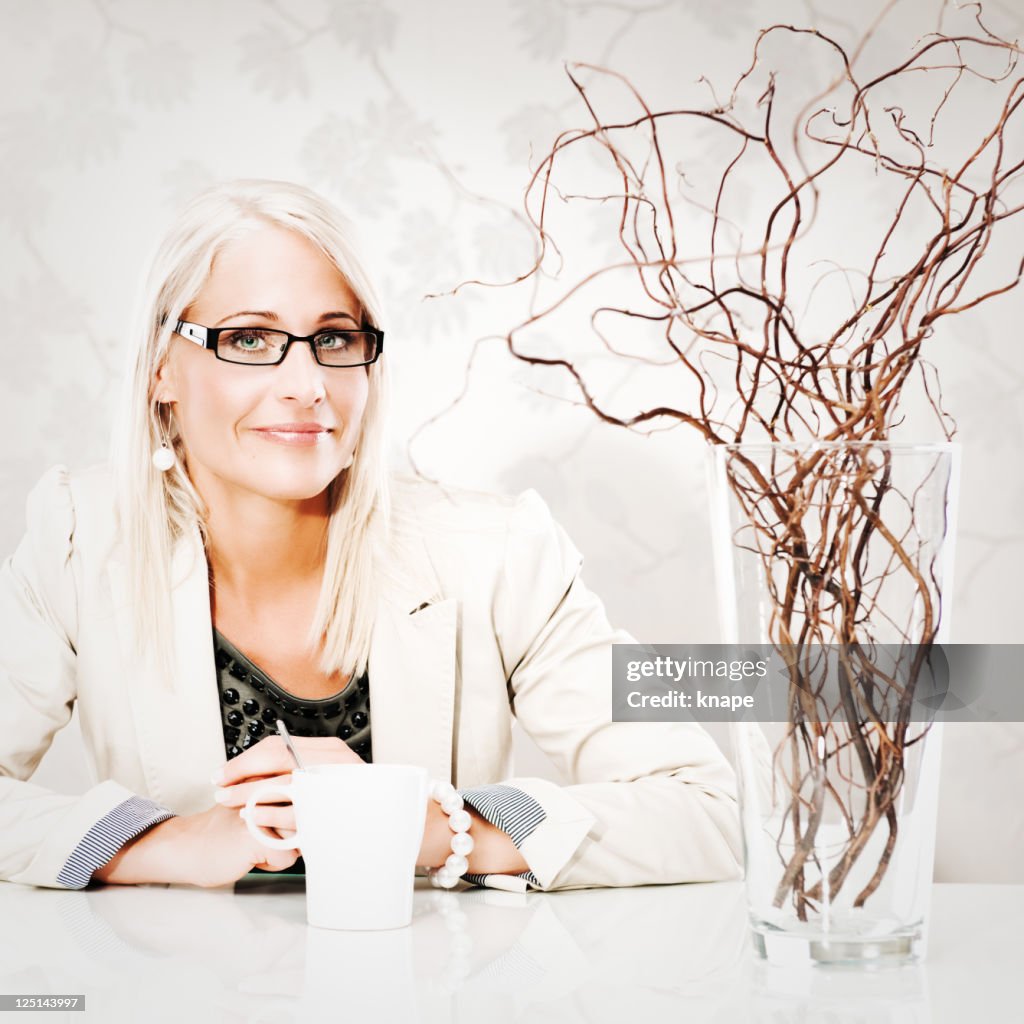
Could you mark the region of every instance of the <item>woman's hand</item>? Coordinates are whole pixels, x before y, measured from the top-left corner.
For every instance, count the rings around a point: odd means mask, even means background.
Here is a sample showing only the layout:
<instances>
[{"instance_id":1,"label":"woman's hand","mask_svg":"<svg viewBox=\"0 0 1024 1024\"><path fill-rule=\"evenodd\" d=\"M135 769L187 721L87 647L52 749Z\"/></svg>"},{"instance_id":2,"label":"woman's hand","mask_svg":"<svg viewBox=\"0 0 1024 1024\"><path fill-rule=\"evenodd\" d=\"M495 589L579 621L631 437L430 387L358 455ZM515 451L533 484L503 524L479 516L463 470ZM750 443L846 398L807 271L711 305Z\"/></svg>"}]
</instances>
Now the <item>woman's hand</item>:
<instances>
[{"instance_id":1,"label":"woman's hand","mask_svg":"<svg viewBox=\"0 0 1024 1024\"><path fill-rule=\"evenodd\" d=\"M252 837L236 810L215 805L207 810L196 814L171 818L154 826L123 846L108 863L94 873L93 877L99 881L122 884L163 883L216 887L232 883L256 867L269 871L278 871L290 866L299 858L298 850L275 850L264 846Z\"/></svg>"},{"instance_id":2,"label":"woman's hand","mask_svg":"<svg viewBox=\"0 0 1024 1024\"><path fill-rule=\"evenodd\" d=\"M289 786L294 763L281 737L271 734L225 765L215 798L227 808L243 808L251 794L271 780L280 785ZM482 873L514 873L527 870L529 866L507 834L484 819L475 809L466 807L473 820L472 832L475 846L469 858L470 870ZM450 853L451 834L447 816L434 800L428 800L424 832L416 863L425 866L440 866ZM326 737L291 737L299 755L305 765L329 763L365 763L341 739ZM275 830L285 839L297 831L292 804L259 803L253 809L251 819L256 825ZM276 794L270 800L281 800Z\"/></svg>"},{"instance_id":3,"label":"woman's hand","mask_svg":"<svg viewBox=\"0 0 1024 1024\"><path fill-rule=\"evenodd\" d=\"M204 887L214 887L234 882L256 867L266 871L280 871L294 864L301 853L296 849L272 849L258 842L249 832L244 821L236 810L216 805L206 811L180 819L183 827L182 846L187 844L188 852L184 858L189 867L188 883Z\"/></svg>"},{"instance_id":4,"label":"woman's hand","mask_svg":"<svg viewBox=\"0 0 1024 1024\"><path fill-rule=\"evenodd\" d=\"M95 880L121 884L166 883L214 887L232 883L256 867L277 872L294 864L301 851L271 849L258 842L249 832L239 813L253 791L271 781L288 786L293 762L280 736L269 736L225 765L215 805L200 813L172 818L158 824L124 845L108 864L94 872ZM304 764L335 763L364 763L341 739L327 737L300 737L292 739ZM295 834L294 810L290 804L259 803L252 818L255 824L280 831L282 835Z\"/></svg>"},{"instance_id":5,"label":"woman's hand","mask_svg":"<svg viewBox=\"0 0 1024 1024\"><path fill-rule=\"evenodd\" d=\"M228 808L243 808L253 792L269 782L284 785L290 785L290 776L295 764L281 736L269 735L227 763L217 781L219 786L214 795L218 803ZM293 737L292 742L304 765L325 764L361 764L365 762L338 737ZM260 803L252 820L258 825L294 831L294 816L290 805L278 806Z\"/></svg>"}]
</instances>

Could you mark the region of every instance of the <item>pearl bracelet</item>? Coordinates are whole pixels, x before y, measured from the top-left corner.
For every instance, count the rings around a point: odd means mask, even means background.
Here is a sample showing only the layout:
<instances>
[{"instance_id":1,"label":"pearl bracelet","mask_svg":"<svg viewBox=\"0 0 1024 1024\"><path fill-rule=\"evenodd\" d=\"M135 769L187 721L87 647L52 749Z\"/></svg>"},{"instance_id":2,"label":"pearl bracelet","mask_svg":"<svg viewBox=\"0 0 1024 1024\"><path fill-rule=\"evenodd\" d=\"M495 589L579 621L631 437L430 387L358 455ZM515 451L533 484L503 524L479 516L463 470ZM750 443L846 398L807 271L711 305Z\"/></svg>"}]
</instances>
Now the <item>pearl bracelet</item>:
<instances>
[{"instance_id":1,"label":"pearl bracelet","mask_svg":"<svg viewBox=\"0 0 1024 1024\"><path fill-rule=\"evenodd\" d=\"M472 820L469 812L464 809L464 800L451 783L436 780L431 783L430 795L448 816L448 825L452 832L451 841L451 853L440 868L431 867L427 869L427 877L434 888L451 889L457 884L460 878L468 869L468 856L474 848L474 842L468 833Z\"/></svg>"}]
</instances>

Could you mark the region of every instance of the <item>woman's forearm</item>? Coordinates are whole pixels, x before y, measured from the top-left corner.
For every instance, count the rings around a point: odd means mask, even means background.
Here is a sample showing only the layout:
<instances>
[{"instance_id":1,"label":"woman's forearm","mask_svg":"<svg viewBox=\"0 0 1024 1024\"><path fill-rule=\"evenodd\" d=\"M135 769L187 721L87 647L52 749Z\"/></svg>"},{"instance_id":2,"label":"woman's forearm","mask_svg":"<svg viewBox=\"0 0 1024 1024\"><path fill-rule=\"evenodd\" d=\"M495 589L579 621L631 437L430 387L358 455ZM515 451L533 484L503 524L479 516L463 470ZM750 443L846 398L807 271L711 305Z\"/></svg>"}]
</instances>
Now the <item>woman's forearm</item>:
<instances>
[{"instance_id":1,"label":"woman's forearm","mask_svg":"<svg viewBox=\"0 0 1024 1024\"><path fill-rule=\"evenodd\" d=\"M507 833L486 820L473 808L467 804L465 808L471 816L472 822L469 833L474 842L474 847L467 859L469 863L468 872L476 874L516 874L528 870L529 866ZM448 817L436 802L429 801L423 842L417 864L429 867L440 867L451 852L450 844L452 833L448 825Z\"/></svg>"},{"instance_id":2,"label":"woman's forearm","mask_svg":"<svg viewBox=\"0 0 1024 1024\"><path fill-rule=\"evenodd\" d=\"M173 883L180 880L176 873L177 865L173 850L184 826L182 818L176 817L158 823L127 842L108 863L93 873L93 880L116 884Z\"/></svg>"}]
</instances>

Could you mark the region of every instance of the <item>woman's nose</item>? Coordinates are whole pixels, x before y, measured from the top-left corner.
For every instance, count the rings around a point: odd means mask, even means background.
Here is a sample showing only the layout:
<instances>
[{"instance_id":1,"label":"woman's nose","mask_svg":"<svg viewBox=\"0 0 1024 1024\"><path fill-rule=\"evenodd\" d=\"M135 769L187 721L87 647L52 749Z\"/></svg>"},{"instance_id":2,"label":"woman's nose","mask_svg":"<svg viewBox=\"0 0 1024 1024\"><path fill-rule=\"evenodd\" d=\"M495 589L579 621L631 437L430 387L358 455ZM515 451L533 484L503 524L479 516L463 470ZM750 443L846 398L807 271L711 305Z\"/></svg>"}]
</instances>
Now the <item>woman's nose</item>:
<instances>
[{"instance_id":1,"label":"woman's nose","mask_svg":"<svg viewBox=\"0 0 1024 1024\"><path fill-rule=\"evenodd\" d=\"M275 383L279 397L297 401L304 405L314 405L323 399L326 393L323 368L315 360L310 343L306 342L292 342L284 359L276 368Z\"/></svg>"}]
</instances>

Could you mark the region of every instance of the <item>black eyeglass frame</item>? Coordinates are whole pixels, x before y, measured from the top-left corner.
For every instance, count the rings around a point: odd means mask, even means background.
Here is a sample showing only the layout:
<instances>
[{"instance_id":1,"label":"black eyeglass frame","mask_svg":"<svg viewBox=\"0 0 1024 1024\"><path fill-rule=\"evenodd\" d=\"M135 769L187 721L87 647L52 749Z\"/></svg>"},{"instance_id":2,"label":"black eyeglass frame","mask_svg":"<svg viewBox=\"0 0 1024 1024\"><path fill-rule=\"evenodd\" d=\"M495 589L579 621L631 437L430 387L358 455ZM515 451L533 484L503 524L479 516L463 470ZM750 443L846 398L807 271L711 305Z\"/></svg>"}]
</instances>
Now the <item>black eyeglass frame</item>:
<instances>
[{"instance_id":1,"label":"black eyeglass frame","mask_svg":"<svg viewBox=\"0 0 1024 1024\"><path fill-rule=\"evenodd\" d=\"M351 369L371 365L377 361L383 350L384 332L374 328L328 328L309 336L297 336L275 328L257 327L236 327L208 328L202 325L188 322L178 319L172 331L205 349L213 351L216 358L234 365L265 366L279 365L286 357L290 346L295 342L304 342L309 344L315 360L319 365L332 369ZM280 356L275 362L249 363L223 358L218 351L218 340L221 334L246 329L266 331L286 336L287 340L282 348ZM377 343L373 359L356 363L337 364L325 363L320 360L314 343L316 338L323 334L364 333L373 335Z\"/></svg>"}]
</instances>

